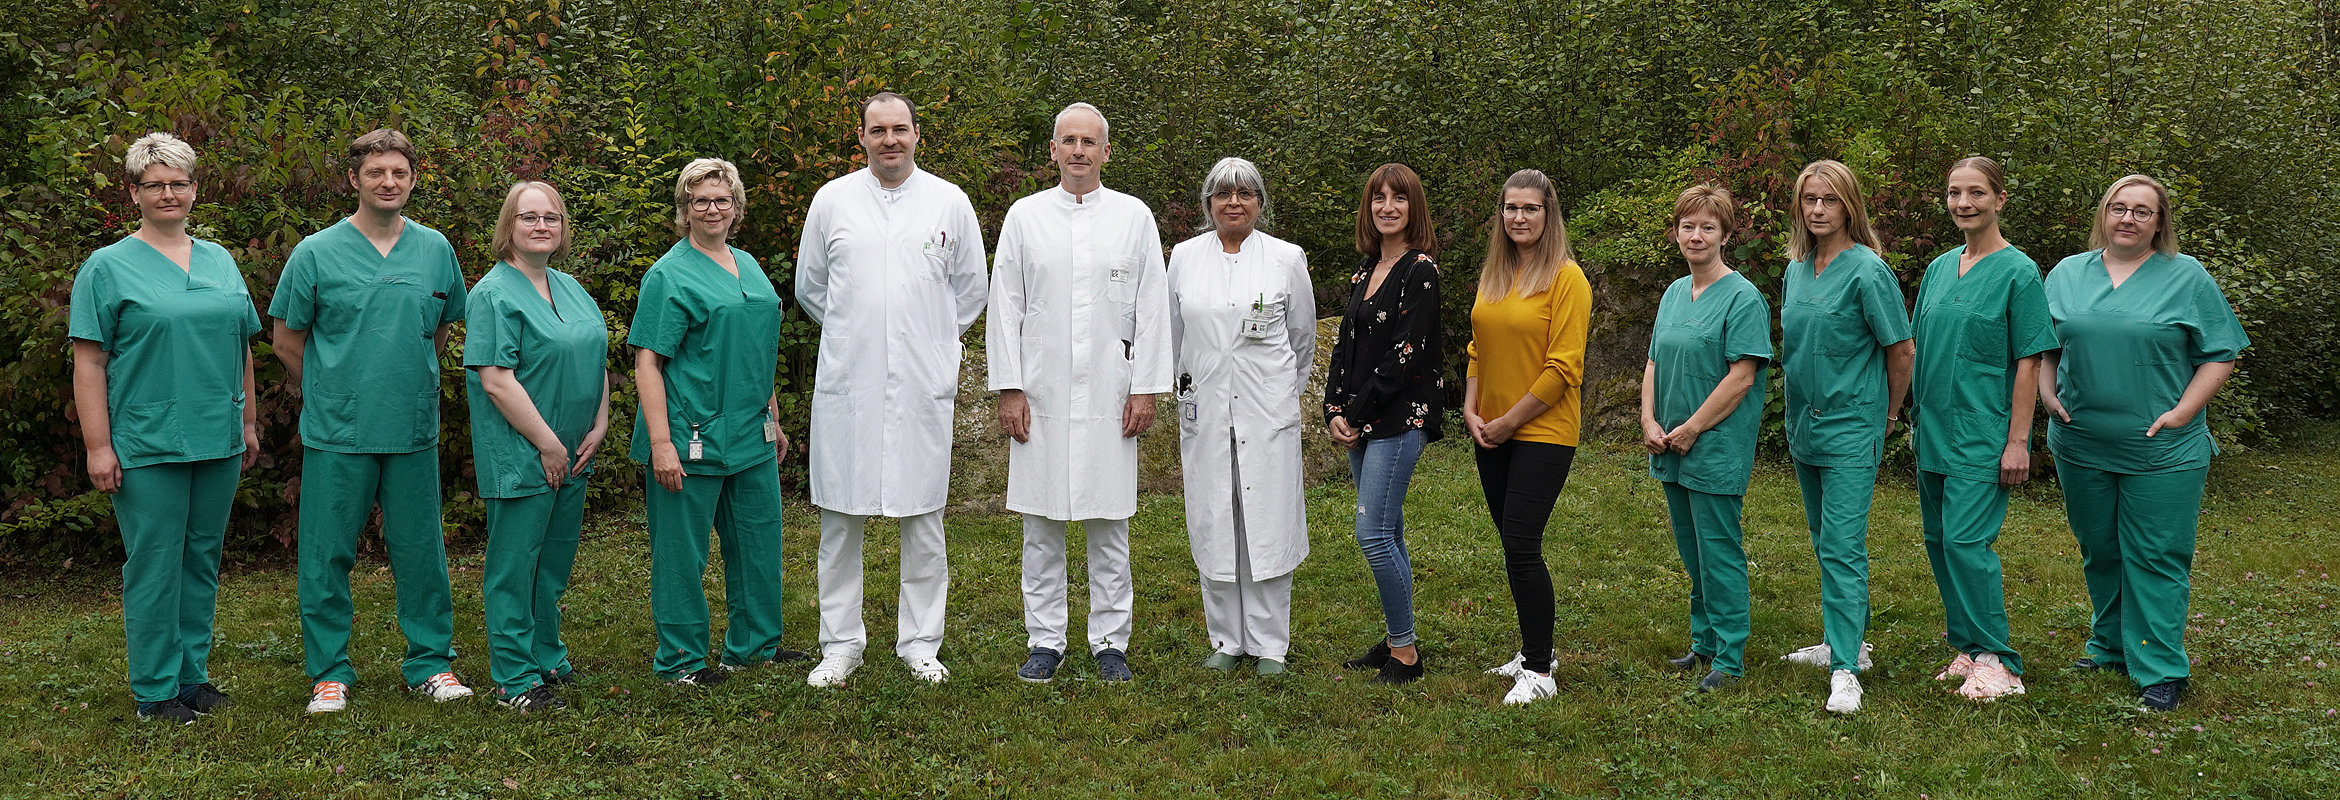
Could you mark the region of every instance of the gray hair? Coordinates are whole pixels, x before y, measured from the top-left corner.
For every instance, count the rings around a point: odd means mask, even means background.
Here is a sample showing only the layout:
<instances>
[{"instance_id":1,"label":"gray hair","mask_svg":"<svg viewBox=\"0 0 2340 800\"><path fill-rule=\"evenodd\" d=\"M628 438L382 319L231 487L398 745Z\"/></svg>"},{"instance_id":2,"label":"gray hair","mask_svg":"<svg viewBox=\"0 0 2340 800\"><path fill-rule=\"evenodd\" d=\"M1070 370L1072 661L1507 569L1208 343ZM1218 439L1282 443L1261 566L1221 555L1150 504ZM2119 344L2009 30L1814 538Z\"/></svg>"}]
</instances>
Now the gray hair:
<instances>
[{"instance_id":1,"label":"gray hair","mask_svg":"<svg viewBox=\"0 0 2340 800\"><path fill-rule=\"evenodd\" d=\"M1096 116L1100 123L1102 131L1101 140L1105 143L1110 143L1110 122L1096 106L1086 102L1075 102L1062 110L1056 115L1052 132L1052 139L1054 135L1053 130L1060 130L1062 124L1068 116L1077 111L1086 111Z\"/></svg>"},{"instance_id":2,"label":"gray hair","mask_svg":"<svg viewBox=\"0 0 2340 800\"><path fill-rule=\"evenodd\" d=\"M172 134L164 132L151 132L133 142L128 148L123 163L125 171L132 182L142 181L145 172L152 167L161 166L182 170L192 176L197 162L196 154L190 145Z\"/></svg>"},{"instance_id":3,"label":"gray hair","mask_svg":"<svg viewBox=\"0 0 2340 800\"><path fill-rule=\"evenodd\" d=\"M1257 166L1247 159L1231 156L1220 159L1207 173L1198 196L1203 206L1203 222L1199 230L1216 230L1215 215L1210 212L1211 195L1222 189L1248 189L1258 195L1261 206L1259 218L1263 226L1269 215L1269 197L1264 187L1264 181Z\"/></svg>"}]
</instances>

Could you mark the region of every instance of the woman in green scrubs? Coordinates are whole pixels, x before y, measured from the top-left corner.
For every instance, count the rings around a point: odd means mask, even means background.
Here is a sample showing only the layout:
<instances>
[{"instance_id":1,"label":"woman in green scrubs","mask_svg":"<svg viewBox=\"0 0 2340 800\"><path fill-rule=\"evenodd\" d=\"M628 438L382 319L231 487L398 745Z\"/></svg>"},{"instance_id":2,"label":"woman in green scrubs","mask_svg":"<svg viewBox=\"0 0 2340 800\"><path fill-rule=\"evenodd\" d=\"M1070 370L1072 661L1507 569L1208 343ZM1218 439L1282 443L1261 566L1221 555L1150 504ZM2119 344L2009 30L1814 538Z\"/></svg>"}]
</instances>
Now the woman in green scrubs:
<instances>
[{"instance_id":1,"label":"woman in green scrubs","mask_svg":"<svg viewBox=\"0 0 2340 800\"><path fill-rule=\"evenodd\" d=\"M467 302L464 356L475 468L488 528L483 587L491 673L505 706L524 711L566 708L550 686L576 680L560 632L560 601L571 577L583 518L588 474L608 428L607 325L592 296L571 276L548 266L553 257L567 253L569 222L561 195L549 184L530 181L514 184L507 193L491 242L498 262L471 290Z\"/></svg>"},{"instance_id":2,"label":"woman in green scrubs","mask_svg":"<svg viewBox=\"0 0 2340 800\"><path fill-rule=\"evenodd\" d=\"M2115 182L2102 196L2090 239L2094 250L2064 259L2046 278L2045 293L2060 349L2045 356L2039 390L2050 417L2048 436L2093 608L2093 627L2086 654L2074 668L2125 671L2139 689L2143 707L2164 711L2177 707L2191 673L2183 644L2199 510L2215 445L2203 409L2229 377L2249 340L2222 291L2196 258L2179 253L2165 185L2148 176L2130 175Z\"/></svg>"},{"instance_id":3,"label":"woman in green scrubs","mask_svg":"<svg viewBox=\"0 0 2340 800\"><path fill-rule=\"evenodd\" d=\"M2000 559L1992 548L2002 529L2010 488L2029 479L2030 438L2040 355L2057 347L2036 262L2006 241L1997 224L2008 197L2002 167L1992 159L1974 156L1955 163L1946 175L1945 204L1966 242L1933 260L1921 280L1914 322L1917 353L1911 402L1924 542L1944 607L1947 642L1957 653L1936 679L1964 678L1959 694L1981 702L2024 692L2019 654L2010 646Z\"/></svg>"},{"instance_id":4,"label":"woman in green scrubs","mask_svg":"<svg viewBox=\"0 0 2340 800\"><path fill-rule=\"evenodd\" d=\"M1641 385L1640 416L1651 476L1662 482L1678 552L1690 577L1691 652L1670 662L1682 670L1711 667L1698 684L1699 691L1713 691L1743 674L1743 653L1749 630L1749 601L1741 513L1751 474L1765 391L1764 367L1770 360L1770 307L1757 288L1725 263L1721 250L1734 230L1738 207L1729 193L1717 185L1699 185L1686 190L1677 201L1668 233L1689 265L1690 274L1671 283L1660 302Z\"/></svg>"},{"instance_id":5,"label":"woman in green scrubs","mask_svg":"<svg viewBox=\"0 0 2340 800\"><path fill-rule=\"evenodd\" d=\"M1847 713L1859 708L1858 673L1865 668L1868 614L1868 517L1884 442L1900 412L1912 370L1914 345L1900 283L1878 254L1880 244L1867 216L1863 190L1853 172L1839 161L1823 160L1808 165L1798 176L1793 194L1796 204L1781 311L1781 363L1786 395L1786 431L1822 581L1823 643L1791 653L1782 660L1828 668L1832 683L1826 708Z\"/></svg>"},{"instance_id":6,"label":"woman in green scrubs","mask_svg":"<svg viewBox=\"0 0 2340 800\"><path fill-rule=\"evenodd\" d=\"M676 228L685 235L644 276L627 343L636 348L635 376L640 396L630 455L647 466L647 514L652 556L652 609L657 631L656 671L674 686L705 686L723 682L726 670L806 657L799 651L781 650L781 500L776 463L788 444L776 421L775 376L781 315L780 298L754 257L726 244L745 210L744 187L736 167L721 159L699 158L684 167L675 186ZM723 551L728 622L720 664L709 664L709 611L702 585L710 527L716 531Z\"/></svg>"},{"instance_id":7,"label":"woman in green scrubs","mask_svg":"<svg viewBox=\"0 0 2340 800\"><path fill-rule=\"evenodd\" d=\"M189 723L231 702L212 684L208 672L222 543L238 479L259 453L249 340L261 327L242 274L224 247L189 236L186 218L196 202L195 153L186 143L167 133L150 133L131 144L123 161L141 221L138 231L92 254L75 275L70 299L68 332L74 354L73 390L92 482L110 497L125 550L122 594L128 680L141 719Z\"/></svg>"}]
</instances>

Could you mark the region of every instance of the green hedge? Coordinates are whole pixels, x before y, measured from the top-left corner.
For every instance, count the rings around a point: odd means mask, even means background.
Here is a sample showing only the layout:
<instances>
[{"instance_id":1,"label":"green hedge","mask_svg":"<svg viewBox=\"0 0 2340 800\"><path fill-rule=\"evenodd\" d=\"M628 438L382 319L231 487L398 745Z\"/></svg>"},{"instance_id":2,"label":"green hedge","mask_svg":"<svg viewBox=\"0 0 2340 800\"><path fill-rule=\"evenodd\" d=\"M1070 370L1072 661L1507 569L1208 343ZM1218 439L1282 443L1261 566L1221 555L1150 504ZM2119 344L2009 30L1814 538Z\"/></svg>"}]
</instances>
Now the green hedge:
<instances>
[{"instance_id":1,"label":"green hedge","mask_svg":"<svg viewBox=\"0 0 2340 800\"><path fill-rule=\"evenodd\" d=\"M1153 203L1171 240L1197 221L1193 186L1213 159L1234 153L1259 161L1271 180L1271 230L1310 249L1327 302L1348 274L1350 218L1363 177L1382 161L1405 161L1425 176L1449 271L1449 343L1466 341L1469 294L1497 186L1512 169L1536 166L1555 177L1597 293L1594 416L1622 416L1657 290L1682 270L1659 231L1674 194L1690 181L1721 180L1745 199L1750 233L1734 251L1744 270L1776 298L1788 181L1805 160L1840 157L1862 172L1891 263L1906 281L1957 238L1936 197L1941 169L1962 155L1988 154L2008 163L2015 196L2005 219L2008 236L2045 265L2081 249L2096 194L2116 176L2145 171L2173 184L2182 239L2222 280L2257 343L2213 413L2230 443L2263 440L2281 419L2340 409L2333 275L2340 263L2340 12L2327 0L2138 3L2025 1L1663 3L1646 0L1256 0L751 2L747 0L412 2L393 16L370 4L228 0L100 0L0 8L0 340L20 355L0 370L0 560L48 559L117 549L104 499L88 490L67 384L66 295L79 260L136 223L118 174L122 147L147 130L173 130L197 146L202 193L195 233L231 247L264 304L292 244L350 211L335 158L350 137L383 124L404 128L425 151L412 216L449 234L476 279L504 185L527 176L561 186L578 221L572 271L601 301L620 342L640 274L671 242L671 175L688 158L714 154L741 164L751 191L740 243L785 282L805 204L820 183L860 164L851 132L858 98L887 88L921 101L923 166L966 187L993 230L1010 201L1051 181L1043 143L1056 108L1087 99L1111 115L1116 149L1107 182ZM290 543L294 407L263 344L260 395L269 457L244 482L230 547L249 551ZM475 535L478 523L457 382L447 382L449 536ZM801 438L815 330L793 317L784 330L780 385L787 424ZM602 470L596 499L639 490L638 470ZM606 450L621 465L627 427L619 423ZM631 415L631 388L619 389L618 417Z\"/></svg>"}]
</instances>

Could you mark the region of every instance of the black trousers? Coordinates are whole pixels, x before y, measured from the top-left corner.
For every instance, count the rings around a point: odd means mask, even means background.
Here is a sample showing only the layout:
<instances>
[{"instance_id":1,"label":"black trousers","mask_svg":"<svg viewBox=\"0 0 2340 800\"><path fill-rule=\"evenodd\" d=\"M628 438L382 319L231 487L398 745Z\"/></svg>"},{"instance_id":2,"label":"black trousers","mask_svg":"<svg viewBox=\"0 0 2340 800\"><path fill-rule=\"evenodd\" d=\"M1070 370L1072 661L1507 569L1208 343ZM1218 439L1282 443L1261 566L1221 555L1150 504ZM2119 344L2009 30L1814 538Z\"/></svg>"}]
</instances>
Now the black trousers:
<instances>
[{"instance_id":1,"label":"black trousers","mask_svg":"<svg viewBox=\"0 0 2340 800\"><path fill-rule=\"evenodd\" d=\"M1505 558L1506 576L1517 611L1524 668L1537 672L1550 672L1553 658L1553 634L1556 606L1553 584L1542 552L1543 534L1558 495L1566 482L1576 448L1568 445L1512 440L1491 449L1481 447L1474 452L1487 506L1498 531Z\"/></svg>"}]
</instances>

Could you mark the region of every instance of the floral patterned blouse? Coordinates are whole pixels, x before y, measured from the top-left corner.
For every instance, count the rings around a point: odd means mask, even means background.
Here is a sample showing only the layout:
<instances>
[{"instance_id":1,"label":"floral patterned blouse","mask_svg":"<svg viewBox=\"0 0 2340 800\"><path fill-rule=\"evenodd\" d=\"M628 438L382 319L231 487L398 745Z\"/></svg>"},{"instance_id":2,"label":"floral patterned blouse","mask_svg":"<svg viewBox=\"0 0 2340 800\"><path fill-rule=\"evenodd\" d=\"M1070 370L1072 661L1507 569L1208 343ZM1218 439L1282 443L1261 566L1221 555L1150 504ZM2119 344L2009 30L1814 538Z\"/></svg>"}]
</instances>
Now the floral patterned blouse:
<instances>
[{"instance_id":1,"label":"floral patterned blouse","mask_svg":"<svg viewBox=\"0 0 2340 800\"><path fill-rule=\"evenodd\" d=\"M1342 415L1366 439L1387 438L1420 428L1431 442L1441 438L1440 398L1443 393L1439 270L1433 259L1423 252L1410 250L1393 265L1376 293L1366 294L1377 259L1368 256L1351 277L1351 294L1330 361L1324 398L1326 420Z\"/></svg>"}]
</instances>

